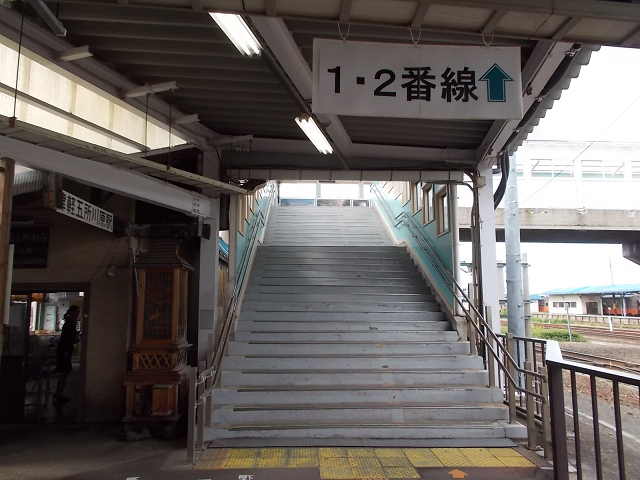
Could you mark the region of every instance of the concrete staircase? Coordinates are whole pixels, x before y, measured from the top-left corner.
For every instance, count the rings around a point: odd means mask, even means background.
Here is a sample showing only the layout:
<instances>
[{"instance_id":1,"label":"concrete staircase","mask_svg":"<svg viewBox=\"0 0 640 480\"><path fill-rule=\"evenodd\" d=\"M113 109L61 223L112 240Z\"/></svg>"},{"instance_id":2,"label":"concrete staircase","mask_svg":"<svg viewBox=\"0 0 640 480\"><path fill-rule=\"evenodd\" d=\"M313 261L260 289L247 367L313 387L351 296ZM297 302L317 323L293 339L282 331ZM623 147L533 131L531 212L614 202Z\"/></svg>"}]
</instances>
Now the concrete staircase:
<instances>
[{"instance_id":1,"label":"concrete staircase","mask_svg":"<svg viewBox=\"0 0 640 480\"><path fill-rule=\"evenodd\" d=\"M407 251L392 245L373 208L307 207L280 207L272 210L263 246L258 247L236 332L223 360L220 387L213 394L215 427L206 434L209 439L255 437L325 439L460 439L465 446L481 445L516 433L506 423L507 413L500 390L487 388L488 375L479 356L469 356L469 343L458 339Z\"/></svg>"}]
</instances>

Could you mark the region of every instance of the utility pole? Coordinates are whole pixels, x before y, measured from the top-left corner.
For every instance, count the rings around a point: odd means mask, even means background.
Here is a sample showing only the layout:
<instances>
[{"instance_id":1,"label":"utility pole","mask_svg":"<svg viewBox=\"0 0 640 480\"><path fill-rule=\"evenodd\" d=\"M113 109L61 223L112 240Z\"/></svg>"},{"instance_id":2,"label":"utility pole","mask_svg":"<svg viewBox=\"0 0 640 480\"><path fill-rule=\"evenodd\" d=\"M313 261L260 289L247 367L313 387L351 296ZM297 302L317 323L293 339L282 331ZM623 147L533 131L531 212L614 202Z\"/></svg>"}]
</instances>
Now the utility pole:
<instances>
[{"instance_id":1,"label":"utility pole","mask_svg":"<svg viewBox=\"0 0 640 480\"><path fill-rule=\"evenodd\" d=\"M524 309L521 252L519 218L519 208L517 182L516 159L514 154L510 159L509 175L504 200L504 214L505 236L507 288L508 332L516 336L525 336Z\"/></svg>"}]
</instances>

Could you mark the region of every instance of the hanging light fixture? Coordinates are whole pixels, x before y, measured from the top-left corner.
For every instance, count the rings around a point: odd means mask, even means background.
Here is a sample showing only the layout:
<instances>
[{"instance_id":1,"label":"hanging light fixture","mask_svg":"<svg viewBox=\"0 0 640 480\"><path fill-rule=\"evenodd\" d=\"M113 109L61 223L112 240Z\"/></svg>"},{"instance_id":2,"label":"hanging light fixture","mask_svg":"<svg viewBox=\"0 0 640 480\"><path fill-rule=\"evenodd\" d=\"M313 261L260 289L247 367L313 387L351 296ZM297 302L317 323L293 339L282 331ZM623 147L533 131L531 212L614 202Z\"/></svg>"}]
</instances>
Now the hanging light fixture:
<instances>
[{"instance_id":1,"label":"hanging light fixture","mask_svg":"<svg viewBox=\"0 0 640 480\"><path fill-rule=\"evenodd\" d=\"M333 149L327 139L323 132L316 123L314 119L308 115L301 115L295 119L297 124L303 131L319 151L324 154L329 154L333 153Z\"/></svg>"},{"instance_id":2,"label":"hanging light fixture","mask_svg":"<svg viewBox=\"0 0 640 480\"><path fill-rule=\"evenodd\" d=\"M241 53L246 56L259 55L262 47L241 16L234 14L212 13L208 13Z\"/></svg>"}]
</instances>

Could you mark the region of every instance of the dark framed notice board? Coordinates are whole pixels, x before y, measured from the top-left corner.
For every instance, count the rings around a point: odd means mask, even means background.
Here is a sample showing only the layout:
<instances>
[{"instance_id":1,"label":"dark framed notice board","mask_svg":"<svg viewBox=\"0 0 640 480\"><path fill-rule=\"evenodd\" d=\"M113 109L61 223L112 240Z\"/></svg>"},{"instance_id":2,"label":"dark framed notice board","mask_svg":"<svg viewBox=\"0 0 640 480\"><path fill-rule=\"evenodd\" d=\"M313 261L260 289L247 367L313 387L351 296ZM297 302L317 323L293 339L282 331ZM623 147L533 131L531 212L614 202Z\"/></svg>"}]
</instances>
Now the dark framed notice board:
<instances>
[{"instance_id":1,"label":"dark framed notice board","mask_svg":"<svg viewBox=\"0 0 640 480\"><path fill-rule=\"evenodd\" d=\"M12 225L10 232L10 243L14 245L13 268L47 268L50 229L49 225Z\"/></svg>"}]
</instances>

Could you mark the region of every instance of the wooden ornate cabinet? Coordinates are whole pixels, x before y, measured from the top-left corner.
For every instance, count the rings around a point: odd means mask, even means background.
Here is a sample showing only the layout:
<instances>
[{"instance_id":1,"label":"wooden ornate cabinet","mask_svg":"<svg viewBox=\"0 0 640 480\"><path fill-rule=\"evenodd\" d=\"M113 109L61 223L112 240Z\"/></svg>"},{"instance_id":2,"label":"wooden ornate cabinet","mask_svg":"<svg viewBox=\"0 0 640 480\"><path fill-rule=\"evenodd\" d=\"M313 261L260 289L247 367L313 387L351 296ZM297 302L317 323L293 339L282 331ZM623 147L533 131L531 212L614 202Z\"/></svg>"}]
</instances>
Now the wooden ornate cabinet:
<instances>
[{"instance_id":1,"label":"wooden ornate cabinet","mask_svg":"<svg viewBox=\"0 0 640 480\"><path fill-rule=\"evenodd\" d=\"M124 382L126 389L126 413L124 422L177 421L186 406L187 384L187 354L189 345L186 340L188 279L192 267L180 256L178 239L160 241L153 239L148 253L138 259L134 266L137 271L138 292L135 337L135 345L130 348L132 359L132 369L125 376Z\"/></svg>"}]
</instances>

